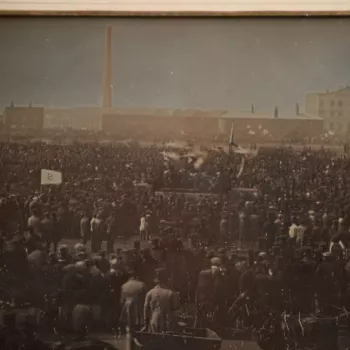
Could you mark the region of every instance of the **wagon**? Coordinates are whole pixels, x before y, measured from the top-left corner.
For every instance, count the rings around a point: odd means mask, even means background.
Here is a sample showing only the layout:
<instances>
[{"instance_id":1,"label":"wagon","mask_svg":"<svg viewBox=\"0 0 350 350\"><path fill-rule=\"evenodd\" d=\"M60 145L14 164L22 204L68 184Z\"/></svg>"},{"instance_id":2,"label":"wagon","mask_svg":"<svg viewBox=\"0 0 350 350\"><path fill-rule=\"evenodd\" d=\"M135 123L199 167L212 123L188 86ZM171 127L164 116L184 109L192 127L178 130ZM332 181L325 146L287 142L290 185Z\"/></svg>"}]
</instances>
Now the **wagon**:
<instances>
[{"instance_id":1,"label":"wagon","mask_svg":"<svg viewBox=\"0 0 350 350\"><path fill-rule=\"evenodd\" d=\"M134 339L138 349L149 350L190 350L194 350L198 349L205 350L218 350L221 348L222 340L215 332L209 329L185 328L180 333L170 332L162 334L143 332L135 332Z\"/></svg>"}]
</instances>

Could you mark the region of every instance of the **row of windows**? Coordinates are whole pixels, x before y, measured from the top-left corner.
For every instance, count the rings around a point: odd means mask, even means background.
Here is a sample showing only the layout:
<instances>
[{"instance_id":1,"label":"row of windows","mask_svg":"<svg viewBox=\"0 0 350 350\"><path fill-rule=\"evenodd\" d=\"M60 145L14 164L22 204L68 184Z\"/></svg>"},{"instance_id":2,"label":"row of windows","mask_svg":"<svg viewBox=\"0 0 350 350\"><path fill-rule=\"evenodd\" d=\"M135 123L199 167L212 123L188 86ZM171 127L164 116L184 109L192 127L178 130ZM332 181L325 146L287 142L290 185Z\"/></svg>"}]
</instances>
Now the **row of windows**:
<instances>
[{"instance_id":1,"label":"row of windows","mask_svg":"<svg viewBox=\"0 0 350 350\"><path fill-rule=\"evenodd\" d=\"M343 112L341 111L330 111L329 114L332 117L340 117L344 116ZM328 114L325 110L320 110L319 113L320 116L323 117L327 115L325 114ZM350 118L350 115L349 116Z\"/></svg>"},{"instance_id":2,"label":"row of windows","mask_svg":"<svg viewBox=\"0 0 350 350\"><path fill-rule=\"evenodd\" d=\"M330 122L329 125L329 129L333 131L340 130L340 131L346 128L348 132L349 130L350 132L350 122L348 122L348 123L344 125L345 124L341 124Z\"/></svg>"},{"instance_id":3,"label":"row of windows","mask_svg":"<svg viewBox=\"0 0 350 350\"><path fill-rule=\"evenodd\" d=\"M343 115L344 114L340 111L331 111L330 114L331 117L342 117Z\"/></svg>"},{"instance_id":4,"label":"row of windows","mask_svg":"<svg viewBox=\"0 0 350 350\"><path fill-rule=\"evenodd\" d=\"M341 100L336 101L332 100L330 102L331 107L335 107L337 105L338 107L342 107L343 105L343 101ZM321 99L319 104L321 108L322 106L323 108L324 103L323 99L322 101Z\"/></svg>"}]
</instances>

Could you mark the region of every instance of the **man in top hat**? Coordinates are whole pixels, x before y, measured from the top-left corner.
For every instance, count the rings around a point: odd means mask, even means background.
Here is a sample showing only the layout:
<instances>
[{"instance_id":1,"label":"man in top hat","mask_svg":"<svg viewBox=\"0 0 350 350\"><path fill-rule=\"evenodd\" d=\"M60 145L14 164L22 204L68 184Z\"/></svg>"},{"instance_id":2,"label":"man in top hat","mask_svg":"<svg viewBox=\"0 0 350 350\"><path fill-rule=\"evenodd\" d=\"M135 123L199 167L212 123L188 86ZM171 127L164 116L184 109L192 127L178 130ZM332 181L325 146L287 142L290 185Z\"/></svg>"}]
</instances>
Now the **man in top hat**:
<instances>
[{"instance_id":1,"label":"man in top hat","mask_svg":"<svg viewBox=\"0 0 350 350\"><path fill-rule=\"evenodd\" d=\"M176 293L171 290L166 286L168 278L166 270L164 268L156 269L155 287L149 291L146 295L144 307L144 323L148 331L152 333L163 333L169 331L173 328L174 316L174 312L178 310L180 306Z\"/></svg>"}]
</instances>

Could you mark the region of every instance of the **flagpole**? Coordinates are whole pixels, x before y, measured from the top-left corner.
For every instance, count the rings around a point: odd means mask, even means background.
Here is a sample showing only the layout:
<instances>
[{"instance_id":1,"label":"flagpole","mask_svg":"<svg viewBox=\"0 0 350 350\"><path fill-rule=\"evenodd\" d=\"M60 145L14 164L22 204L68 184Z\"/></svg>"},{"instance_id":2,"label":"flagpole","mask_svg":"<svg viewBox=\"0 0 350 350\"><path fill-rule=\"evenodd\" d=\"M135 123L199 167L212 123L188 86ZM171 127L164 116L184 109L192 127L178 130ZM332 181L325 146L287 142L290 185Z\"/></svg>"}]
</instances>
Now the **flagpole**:
<instances>
[{"instance_id":1,"label":"flagpole","mask_svg":"<svg viewBox=\"0 0 350 350\"><path fill-rule=\"evenodd\" d=\"M232 152L233 141L234 137L234 121L232 121L230 134L229 143L229 160L230 160Z\"/></svg>"},{"instance_id":2,"label":"flagpole","mask_svg":"<svg viewBox=\"0 0 350 350\"><path fill-rule=\"evenodd\" d=\"M228 149L228 167L232 166L231 165L232 152L234 133L234 121L232 121L230 135ZM232 217L231 206L230 204L228 212L229 214L229 238L228 240L231 245L232 243L233 236L232 229ZM230 168L229 173L229 192L231 192L232 182L231 177L232 173Z\"/></svg>"},{"instance_id":3,"label":"flagpole","mask_svg":"<svg viewBox=\"0 0 350 350\"><path fill-rule=\"evenodd\" d=\"M234 121L232 121L230 134L228 146L228 159L229 177L229 186L231 190L231 168L232 158L234 139Z\"/></svg>"}]
</instances>

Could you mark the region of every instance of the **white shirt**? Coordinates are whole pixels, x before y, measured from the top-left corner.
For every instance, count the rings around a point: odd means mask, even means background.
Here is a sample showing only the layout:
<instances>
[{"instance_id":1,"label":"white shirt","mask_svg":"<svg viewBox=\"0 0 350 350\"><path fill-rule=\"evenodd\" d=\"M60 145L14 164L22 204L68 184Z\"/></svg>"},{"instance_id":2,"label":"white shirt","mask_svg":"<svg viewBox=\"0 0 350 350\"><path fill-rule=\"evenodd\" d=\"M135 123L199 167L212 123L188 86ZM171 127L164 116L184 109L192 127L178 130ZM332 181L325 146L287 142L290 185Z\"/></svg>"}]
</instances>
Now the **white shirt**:
<instances>
[{"instance_id":1,"label":"white shirt","mask_svg":"<svg viewBox=\"0 0 350 350\"><path fill-rule=\"evenodd\" d=\"M37 216L33 215L32 216L28 218L28 226L33 228L33 229L35 233L39 233L40 229L41 221Z\"/></svg>"},{"instance_id":2,"label":"white shirt","mask_svg":"<svg viewBox=\"0 0 350 350\"><path fill-rule=\"evenodd\" d=\"M145 217L141 217L140 224L140 231L145 231L147 227L146 217L145 219Z\"/></svg>"},{"instance_id":3,"label":"white shirt","mask_svg":"<svg viewBox=\"0 0 350 350\"><path fill-rule=\"evenodd\" d=\"M299 242L303 242L304 240L304 236L306 229L306 227L302 225L298 225L294 223L290 226L289 231L289 237L292 238L296 238L296 241Z\"/></svg>"},{"instance_id":4,"label":"white shirt","mask_svg":"<svg viewBox=\"0 0 350 350\"><path fill-rule=\"evenodd\" d=\"M306 230L306 227L302 225L299 225L296 232L296 241L299 242L303 243L304 239L304 235Z\"/></svg>"},{"instance_id":5,"label":"white shirt","mask_svg":"<svg viewBox=\"0 0 350 350\"><path fill-rule=\"evenodd\" d=\"M296 238L298 229L299 226L294 223L289 227L289 237L293 239L294 238Z\"/></svg>"},{"instance_id":6,"label":"white shirt","mask_svg":"<svg viewBox=\"0 0 350 350\"><path fill-rule=\"evenodd\" d=\"M92 218L90 225L91 225L91 232L93 232L97 231L102 221L101 219L97 218L93 217L95 218Z\"/></svg>"}]
</instances>

